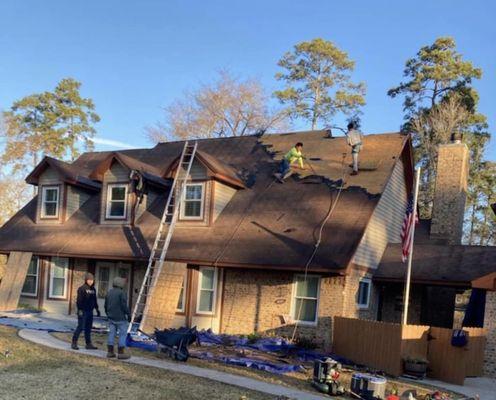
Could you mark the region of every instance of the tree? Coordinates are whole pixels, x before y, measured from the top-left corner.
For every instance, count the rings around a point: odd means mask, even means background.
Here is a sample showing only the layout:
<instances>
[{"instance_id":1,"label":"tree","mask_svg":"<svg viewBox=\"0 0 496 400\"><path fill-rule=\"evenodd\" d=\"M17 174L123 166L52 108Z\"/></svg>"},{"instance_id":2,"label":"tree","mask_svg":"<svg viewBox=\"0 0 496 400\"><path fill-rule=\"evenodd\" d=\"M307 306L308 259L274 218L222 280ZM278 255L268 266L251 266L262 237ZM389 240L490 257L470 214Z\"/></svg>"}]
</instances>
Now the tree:
<instances>
[{"instance_id":1,"label":"tree","mask_svg":"<svg viewBox=\"0 0 496 400\"><path fill-rule=\"evenodd\" d=\"M479 139L489 135L486 131L487 125L485 116L477 112L478 94L471 85L473 80L482 77L482 70L463 58L457 51L454 39L447 37L440 37L431 45L422 47L414 58L407 60L404 71L407 80L387 92L390 97L404 96L405 123L402 129L413 134L413 140L416 152L416 161L423 166L419 202L421 218L431 218L433 194L436 173L437 148L439 144L448 143L453 132L457 131L469 146L478 142ZM482 157L474 158L479 152L471 148L471 165L482 161ZM472 167L469 181L474 178Z\"/></svg>"},{"instance_id":2,"label":"tree","mask_svg":"<svg viewBox=\"0 0 496 400\"><path fill-rule=\"evenodd\" d=\"M28 187L20 177L12 176L6 176L0 173L0 227L23 206L25 205L30 198L28 191Z\"/></svg>"},{"instance_id":3,"label":"tree","mask_svg":"<svg viewBox=\"0 0 496 400\"><path fill-rule=\"evenodd\" d=\"M93 142L91 139L96 135L96 130L93 125L101 120L99 116L94 110L95 108L93 101L89 98L82 98L79 91L82 83L70 78L66 78L61 81L55 89L55 108L58 119L58 129L60 134L63 139L64 147L69 149L71 159L74 159L80 154L77 146L78 142L84 143L85 148L89 149L93 148Z\"/></svg>"},{"instance_id":4,"label":"tree","mask_svg":"<svg viewBox=\"0 0 496 400\"><path fill-rule=\"evenodd\" d=\"M388 95L394 98L399 95L404 95L404 110L413 113L422 108L431 108L451 92L458 92L470 86L473 79L479 79L482 75L482 70L473 66L470 61L464 61L461 54L456 51L456 44L454 39L450 37L439 37L432 45L422 47L414 58L407 60L403 75L409 80L389 90ZM411 114L407 114L407 120Z\"/></svg>"},{"instance_id":5,"label":"tree","mask_svg":"<svg viewBox=\"0 0 496 400\"><path fill-rule=\"evenodd\" d=\"M2 133L6 142L4 152L1 159L3 163L11 165L14 171L24 171L28 166L33 167L39 162L42 156L47 155L62 158L68 154L73 160L78 154L78 141L82 141L86 149L92 149L91 139L96 132L92 124L99 122L99 117L94 111L94 105L91 99L84 98L79 94L80 83L68 77L59 82L54 91L29 95L13 103L9 111L4 112L5 129Z\"/></svg>"},{"instance_id":6,"label":"tree","mask_svg":"<svg viewBox=\"0 0 496 400\"><path fill-rule=\"evenodd\" d=\"M360 106L365 105L365 84L361 82L357 84L351 82L350 74L354 70L355 62L349 59L347 53L341 50L331 42L318 38L307 42L302 42L295 45L293 51L287 53L279 60L278 65L283 71L276 74L276 79L285 82L285 89L273 92L281 103L287 105L289 115L293 118L301 118L306 121L310 121L312 130L316 128L319 122L327 124L338 111L348 115L357 114Z\"/></svg>"},{"instance_id":7,"label":"tree","mask_svg":"<svg viewBox=\"0 0 496 400\"><path fill-rule=\"evenodd\" d=\"M284 123L285 115L269 108L267 96L261 83L254 79L242 80L234 77L226 71L221 71L218 78L212 84L203 84L197 90L185 93L184 97L175 101L165 109L165 123L158 123L154 126L146 128L148 138L154 142L166 141L171 137L183 139L190 138L204 138L234 136L242 136L272 129Z\"/></svg>"},{"instance_id":8,"label":"tree","mask_svg":"<svg viewBox=\"0 0 496 400\"><path fill-rule=\"evenodd\" d=\"M484 161L478 164L477 173L471 181L468 190L468 203L469 205L466 221L465 242L471 245L496 245L496 217L490 207L490 204L496 202L496 163Z\"/></svg>"}]
</instances>

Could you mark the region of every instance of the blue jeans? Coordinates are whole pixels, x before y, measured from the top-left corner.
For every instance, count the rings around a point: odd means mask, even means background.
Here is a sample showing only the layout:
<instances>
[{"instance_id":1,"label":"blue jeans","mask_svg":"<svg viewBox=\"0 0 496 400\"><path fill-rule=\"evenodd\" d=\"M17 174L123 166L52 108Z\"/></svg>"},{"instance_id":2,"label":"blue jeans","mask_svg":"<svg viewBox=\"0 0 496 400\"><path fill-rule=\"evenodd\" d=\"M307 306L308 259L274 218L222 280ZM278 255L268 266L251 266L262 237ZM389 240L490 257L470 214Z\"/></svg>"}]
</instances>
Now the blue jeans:
<instances>
[{"instance_id":1,"label":"blue jeans","mask_svg":"<svg viewBox=\"0 0 496 400\"><path fill-rule=\"evenodd\" d=\"M281 175L283 178L290 169L290 165L288 161L284 158L281 161L279 168L279 172Z\"/></svg>"},{"instance_id":2,"label":"blue jeans","mask_svg":"<svg viewBox=\"0 0 496 400\"><path fill-rule=\"evenodd\" d=\"M128 321L114 321L109 319L109 324L108 345L114 346L114 340L117 333L118 335L118 347L126 347L126 340L128 325Z\"/></svg>"}]
</instances>

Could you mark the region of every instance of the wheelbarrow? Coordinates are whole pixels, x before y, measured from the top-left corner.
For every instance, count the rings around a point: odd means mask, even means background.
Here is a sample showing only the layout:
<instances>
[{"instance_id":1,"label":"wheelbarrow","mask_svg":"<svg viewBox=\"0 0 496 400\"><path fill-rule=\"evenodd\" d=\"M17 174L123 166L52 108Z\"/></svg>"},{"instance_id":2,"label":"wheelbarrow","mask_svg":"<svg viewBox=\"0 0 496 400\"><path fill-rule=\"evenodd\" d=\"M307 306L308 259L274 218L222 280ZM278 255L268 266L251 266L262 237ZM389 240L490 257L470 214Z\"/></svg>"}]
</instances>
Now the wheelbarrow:
<instances>
[{"instance_id":1,"label":"wheelbarrow","mask_svg":"<svg viewBox=\"0 0 496 400\"><path fill-rule=\"evenodd\" d=\"M177 329L167 329L161 330L155 329L154 338L158 346L158 351L162 352L179 361L187 361L189 355L188 346L195 342L198 342L198 335L196 327L190 328L181 327Z\"/></svg>"}]
</instances>

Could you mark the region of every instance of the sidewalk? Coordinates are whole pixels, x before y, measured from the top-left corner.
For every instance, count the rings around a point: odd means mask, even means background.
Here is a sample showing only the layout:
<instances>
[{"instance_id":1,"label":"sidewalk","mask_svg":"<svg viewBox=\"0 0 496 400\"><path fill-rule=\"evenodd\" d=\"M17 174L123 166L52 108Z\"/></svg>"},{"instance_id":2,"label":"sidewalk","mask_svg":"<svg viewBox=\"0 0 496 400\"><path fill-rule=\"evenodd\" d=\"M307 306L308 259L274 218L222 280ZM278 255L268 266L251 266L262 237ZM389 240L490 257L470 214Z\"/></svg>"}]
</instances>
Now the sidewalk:
<instances>
[{"instance_id":1,"label":"sidewalk","mask_svg":"<svg viewBox=\"0 0 496 400\"><path fill-rule=\"evenodd\" d=\"M474 397L478 393L480 400L496 400L496 379L492 379L487 377L478 377L476 378L466 378L463 386L448 383L432 379L425 379L421 382L431 385L462 394L468 397Z\"/></svg>"},{"instance_id":2,"label":"sidewalk","mask_svg":"<svg viewBox=\"0 0 496 400\"><path fill-rule=\"evenodd\" d=\"M150 359L141 357L134 357L125 361L114 361L117 362L127 362L139 365L163 369L209 379L226 384L237 386L275 396L285 396L291 399L306 400L318 400L329 399L329 397L319 395L283 386L272 384L257 380L227 373L221 372L216 370L203 368L161 360ZM19 330L19 336L26 340L55 349L77 353L102 358L106 358L106 352L99 350L94 351L82 349L78 351L70 349L69 344L56 338L45 331L26 329Z\"/></svg>"}]
</instances>

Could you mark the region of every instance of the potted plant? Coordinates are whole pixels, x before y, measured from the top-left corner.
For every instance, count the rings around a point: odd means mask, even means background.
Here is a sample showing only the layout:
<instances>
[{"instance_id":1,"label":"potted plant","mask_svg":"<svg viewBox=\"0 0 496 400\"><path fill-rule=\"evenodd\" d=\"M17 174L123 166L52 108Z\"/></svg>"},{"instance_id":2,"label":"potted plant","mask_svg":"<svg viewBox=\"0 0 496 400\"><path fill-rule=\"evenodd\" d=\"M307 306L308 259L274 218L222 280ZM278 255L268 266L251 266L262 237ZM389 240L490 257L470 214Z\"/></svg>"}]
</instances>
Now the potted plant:
<instances>
[{"instance_id":1,"label":"potted plant","mask_svg":"<svg viewBox=\"0 0 496 400\"><path fill-rule=\"evenodd\" d=\"M404 368L406 373L416 375L425 375L427 371L428 360L424 358L418 357L409 357L411 356L404 358Z\"/></svg>"}]
</instances>

